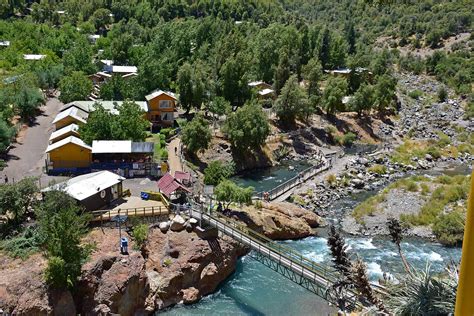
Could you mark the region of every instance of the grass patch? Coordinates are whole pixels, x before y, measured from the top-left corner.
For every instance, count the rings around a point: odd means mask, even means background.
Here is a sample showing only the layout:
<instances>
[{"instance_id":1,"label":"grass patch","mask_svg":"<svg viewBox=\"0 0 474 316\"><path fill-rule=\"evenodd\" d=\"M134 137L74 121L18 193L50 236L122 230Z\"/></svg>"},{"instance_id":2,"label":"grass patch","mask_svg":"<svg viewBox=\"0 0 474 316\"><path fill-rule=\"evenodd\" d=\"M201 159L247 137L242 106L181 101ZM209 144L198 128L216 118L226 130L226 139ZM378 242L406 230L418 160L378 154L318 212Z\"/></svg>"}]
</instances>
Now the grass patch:
<instances>
[{"instance_id":1,"label":"grass patch","mask_svg":"<svg viewBox=\"0 0 474 316\"><path fill-rule=\"evenodd\" d=\"M363 217L366 216L373 216L378 210L378 206L386 200L386 193L385 191L380 194L378 194L369 198L360 204L353 210L352 215L356 221L360 224L364 224Z\"/></svg>"},{"instance_id":2,"label":"grass patch","mask_svg":"<svg viewBox=\"0 0 474 316\"><path fill-rule=\"evenodd\" d=\"M419 214L403 216L402 220L408 224L417 226L420 225L430 225L436 223L448 204L456 203L462 200L466 200L468 194L470 182L470 177L460 175L451 177L445 175L435 178L434 182L440 184L431 194L427 202L423 205Z\"/></svg>"},{"instance_id":3,"label":"grass patch","mask_svg":"<svg viewBox=\"0 0 474 316\"><path fill-rule=\"evenodd\" d=\"M376 164L367 169L370 172L375 173L380 175L385 174L387 173L387 169L385 165Z\"/></svg>"},{"instance_id":4,"label":"grass patch","mask_svg":"<svg viewBox=\"0 0 474 316\"><path fill-rule=\"evenodd\" d=\"M408 93L408 95L410 98L418 100L423 94L424 93L420 90L416 89L417 90L413 90Z\"/></svg>"}]
</instances>

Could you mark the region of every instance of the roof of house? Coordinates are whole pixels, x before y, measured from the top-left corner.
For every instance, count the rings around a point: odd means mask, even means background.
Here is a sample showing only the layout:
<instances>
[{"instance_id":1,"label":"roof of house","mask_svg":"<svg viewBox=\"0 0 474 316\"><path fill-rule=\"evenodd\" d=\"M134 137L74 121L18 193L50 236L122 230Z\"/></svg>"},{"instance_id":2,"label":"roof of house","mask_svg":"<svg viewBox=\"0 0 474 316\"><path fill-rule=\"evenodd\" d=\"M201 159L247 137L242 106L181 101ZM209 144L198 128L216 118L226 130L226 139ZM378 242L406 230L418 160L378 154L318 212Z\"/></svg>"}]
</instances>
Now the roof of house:
<instances>
[{"instance_id":1,"label":"roof of house","mask_svg":"<svg viewBox=\"0 0 474 316\"><path fill-rule=\"evenodd\" d=\"M159 90L159 89L154 91L148 95L145 96L145 98L148 102L149 101L163 94L168 96L174 99L175 100L177 100L177 98L175 94L171 92L167 91Z\"/></svg>"},{"instance_id":2,"label":"roof of house","mask_svg":"<svg viewBox=\"0 0 474 316\"><path fill-rule=\"evenodd\" d=\"M69 116L74 118L79 121L85 124L88 117L88 115L87 111L85 111L78 107L68 107L61 111L55 118L53 122L53 124L54 124Z\"/></svg>"},{"instance_id":3,"label":"roof of house","mask_svg":"<svg viewBox=\"0 0 474 316\"><path fill-rule=\"evenodd\" d=\"M109 67L108 65L106 71L114 73L136 73L138 72L138 68L135 66L126 66L110 65Z\"/></svg>"},{"instance_id":4,"label":"roof of house","mask_svg":"<svg viewBox=\"0 0 474 316\"><path fill-rule=\"evenodd\" d=\"M260 96L261 95L263 96L267 95L275 93L274 92L274 90L272 89L264 89L258 92Z\"/></svg>"},{"instance_id":5,"label":"roof of house","mask_svg":"<svg viewBox=\"0 0 474 316\"><path fill-rule=\"evenodd\" d=\"M248 83L248 86L254 87L264 83L263 81L255 81Z\"/></svg>"},{"instance_id":6,"label":"roof of house","mask_svg":"<svg viewBox=\"0 0 474 316\"><path fill-rule=\"evenodd\" d=\"M168 173L167 173L161 177L157 182L157 185L161 193L162 193L168 197L174 192L179 189L181 189L185 191L190 192L189 190L182 185L174 178Z\"/></svg>"},{"instance_id":7,"label":"roof of house","mask_svg":"<svg viewBox=\"0 0 474 316\"><path fill-rule=\"evenodd\" d=\"M111 140L94 140L92 144L92 153L97 154L123 153L154 153L154 143L150 142L133 142L129 140L109 141Z\"/></svg>"},{"instance_id":8,"label":"roof of house","mask_svg":"<svg viewBox=\"0 0 474 316\"><path fill-rule=\"evenodd\" d=\"M24 54L23 56L25 60L40 60L46 57L46 55L38 54Z\"/></svg>"},{"instance_id":9,"label":"roof of house","mask_svg":"<svg viewBox=\"0 0 474 316\"><path fill-rule=\"evenodd\" d=\"M191 179L191 174L187 172L179 171L175 171L175 179L179 180L183 180L190 181Z\"/></svg>"},{"instance_id":10,"label":"roof of house","mask_svg":"<svg viewBox=\"0 0 474 316\"><path fill-rule=\"evenodd\" d=\"M137 76L139 75L135 72L131 73L127 73L122 76L122 78L125 78Z\"/></svg>"},{"instance_id":11,"label":"roof of house","mask_svg":"<svg viewBox=\"0 0 474 316\"><path fill-rule=\"evenodd\" d=\"M112 60L103 59L99 61L105 65L109 65L109 66L114 64L114 61Z\"/></svg>"},{"instance_id":12,"label":"roof of house","mask_svg":"<svg viewBox=\"0 0 474 316\"><path fill-rule=\"evenodd\" d=\"M3 41L0 41L0 46L10 46L10 41L5 40L1 40Z\"/></svg>"},{"instance_id":13,"label":"roof of house","mask_svg":"<svg viewBox=\"0 0 474 316\"><path fill-rule=\"evenodd\" d=\"M75 199L81 201L125 180L123 177L109 171L100 171L98 172L90 173L72 178L66 181L49 187L42 190L44 192L55 190L59 190L63 191Z\"/></svg>"},{"instance_id":14,"label":"roof of house","mask_svg":"<svg viewBox=\"0 0 474 316\"><path fill-rule=\"evenodd\" d=\"M98 34L91 34L87 37L90 39L99 39L101 36Z\"/></svg>"},{"instance_id":15,"label":"roof of house","mask_svg":"<svg viewBox=\"0 0 474 316\"><path fill-rule=\"evenodd\" d=\"M75 101L68 103L63 106L62 111L63 111L72 107L75 107L89 113L94 111L94 104L97 103L101 104L104 108L114 114L118 114L118 112L115 108L115 105L120 105L125 101L105 101L99 100L101 101ZM130 101L137 104L143 111L148 112L148 107L146 101Z\"/></svg>"},{"instance_id":16,"label":"roof of house","mask_svg":"<svg viewBox=\"0 0 474 316\"><path fill-rule=\"evenodd\" d=\"M72 132L78 135L79 126L78 125L73 123L53 132L50 136L49 140L52 141L62 136L67 134L68 133Z\"/></svg>"},{"instance_id":17,"label":"roof of house","mask_svg":"<svg viewBox=\"0 0 474 316\"><path fill-rule=\"evenodd\" d=\"M68 144L74 144L89 150L93 149L82 141L82 140L75 136L70 136L48 146L46 150L46 153L51 152L51 151L64 146Z\"/></svg>"}]
</instances>

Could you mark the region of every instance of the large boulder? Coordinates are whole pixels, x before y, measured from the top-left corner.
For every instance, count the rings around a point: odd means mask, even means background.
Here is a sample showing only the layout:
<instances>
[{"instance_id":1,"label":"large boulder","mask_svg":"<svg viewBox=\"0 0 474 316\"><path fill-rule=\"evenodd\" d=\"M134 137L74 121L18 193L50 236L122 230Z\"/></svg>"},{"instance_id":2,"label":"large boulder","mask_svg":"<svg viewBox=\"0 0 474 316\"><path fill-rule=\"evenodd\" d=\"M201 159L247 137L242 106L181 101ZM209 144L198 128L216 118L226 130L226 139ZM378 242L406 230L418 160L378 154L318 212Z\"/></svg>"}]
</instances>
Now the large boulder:
<instances>
[{"instance_id":1,"label":"large boulder","mask_svg":"<svg viewBox=\"0 0 474 316\"><path fill-rule=\"evenodd\" d=\"M171 221L170 229L173 231L178 232L184 229L185 227L185 220L182 216L178 215L176 215Z\"/></svg>"},{"instance_id":2,"label":"large boulder","mask_svg":"<svg viewBox=\"0 0 474 316\"><path fill-rule=\"evenodd\" d=\"M250 228L272 239L279 240L304 238L315 234L312 229L322 224L322 219L311 211L302 208L293 204L285 202L262 203L259 207L251 206L247 206L237 210L227 210L226 213L236 220L243 222Z\"/></svg>"}]
</instances>

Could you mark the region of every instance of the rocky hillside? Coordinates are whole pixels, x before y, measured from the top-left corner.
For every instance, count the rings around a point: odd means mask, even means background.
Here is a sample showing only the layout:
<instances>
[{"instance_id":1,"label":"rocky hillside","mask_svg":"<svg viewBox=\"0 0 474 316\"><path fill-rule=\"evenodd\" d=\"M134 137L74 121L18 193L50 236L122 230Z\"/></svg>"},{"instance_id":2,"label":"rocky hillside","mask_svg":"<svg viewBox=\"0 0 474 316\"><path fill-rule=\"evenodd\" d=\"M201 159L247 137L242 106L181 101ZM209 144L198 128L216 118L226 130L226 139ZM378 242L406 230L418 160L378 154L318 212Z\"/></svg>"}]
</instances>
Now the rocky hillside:
<instances>
[{"instance_id":1,"label":"rocky hillside","mask_svg":"<svg viewBox=\"0 0 474 316\"><path fill-rule=\"evenodd\" d=\"M149 314L180 302L187 303L197 302L202 296L210 293L234 271L237 259L245 253L245 249L226 237L204 241L194 233L183 230L179 232L171 231L164 233L156 228L151 228L145 258L139 251L133 250L134 244L132 240L129 255L120 255L117 248L118 233L117 229L94 229L85 240L92 243L96 246L89 260L84 266L82 276L74 291L53 291L43 282L42 273L45 267L45 259L39 254L32 256L26 261L1 256L0 291L0 307L4 312L20 315L70 315L78 313L85 315L107 315L118 314L122 315Z\"/></svg>"}]
</instances>

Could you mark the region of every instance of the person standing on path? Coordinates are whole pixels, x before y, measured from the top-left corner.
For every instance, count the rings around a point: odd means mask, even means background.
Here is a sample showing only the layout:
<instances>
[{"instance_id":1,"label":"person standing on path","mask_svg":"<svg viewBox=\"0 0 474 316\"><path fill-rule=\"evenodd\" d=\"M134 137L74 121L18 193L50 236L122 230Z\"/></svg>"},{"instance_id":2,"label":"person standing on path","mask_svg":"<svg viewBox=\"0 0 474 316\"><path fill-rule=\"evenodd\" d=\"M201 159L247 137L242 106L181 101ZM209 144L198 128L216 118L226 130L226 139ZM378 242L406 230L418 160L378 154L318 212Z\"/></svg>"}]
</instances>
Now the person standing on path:
<instances>
[{"instance_id":1,"label":"person standing on path","mask_svg":"<svg viewBox=\"0 0 474 316\"><path fill-rule=\"evenodd\" d=\"M4 183L7 184L8 184L8 178L7 174L5 174L4 179Z\"/></svg>"}]
</instances>

